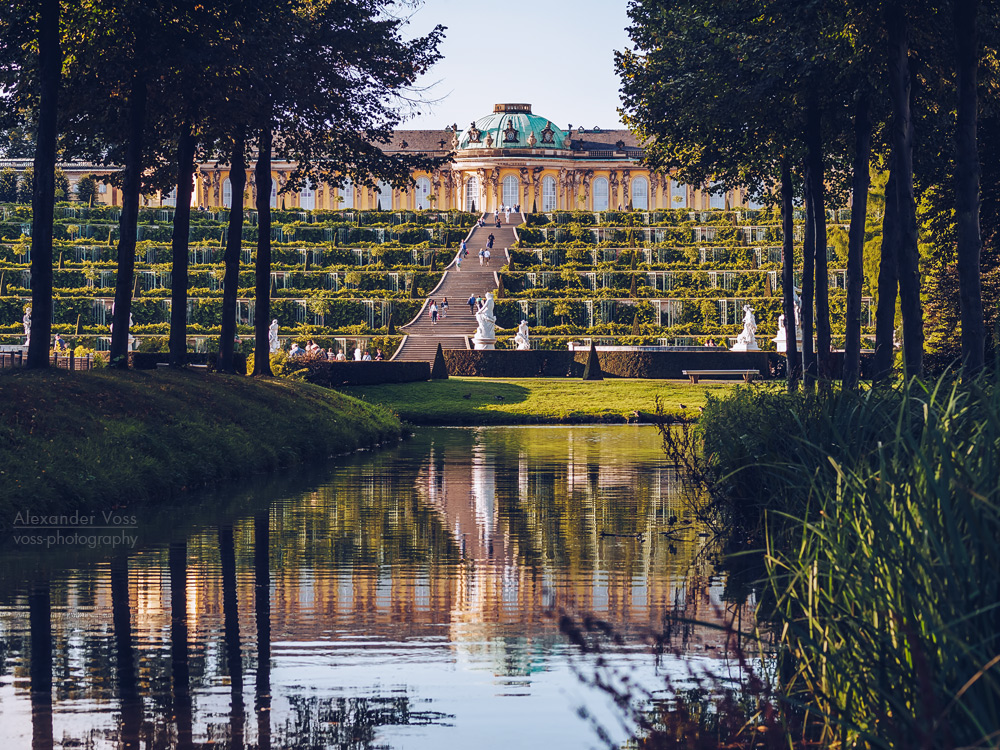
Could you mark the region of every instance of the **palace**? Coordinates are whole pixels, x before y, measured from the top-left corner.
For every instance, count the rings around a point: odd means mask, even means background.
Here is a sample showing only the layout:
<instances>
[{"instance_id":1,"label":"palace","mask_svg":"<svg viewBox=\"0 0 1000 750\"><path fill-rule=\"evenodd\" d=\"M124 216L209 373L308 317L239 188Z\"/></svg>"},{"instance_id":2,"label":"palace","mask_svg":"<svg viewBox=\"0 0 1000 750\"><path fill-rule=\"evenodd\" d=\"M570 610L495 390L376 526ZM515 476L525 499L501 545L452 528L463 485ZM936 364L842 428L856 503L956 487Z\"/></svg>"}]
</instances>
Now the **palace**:
<instances>
[{"instance_id":1,"label":"palace","mask_svg":"<svg viewBox=\"0 0 1000 750\"><path fill-rule=\"evenodd\" d=\"M492 113L475 119L462 131L456 124L441 130L396 130L386 153L420 153L436 156L452 155L453 161L435 172L414 172L414 185L402 190L382 182L375 190L353 186L310 185L298 192L281 192L295 164L279 162L273 163L271 207L299 208L307 210L368 209L397 210L448 209L491 211L500 206L520 204L525 211L579 210L602 211L631 207L637 210L759 207L748 202L744 190L715 195L697 186L679 184L668 175L654 173L639 163L643 152L629 130L558 126L553 120L534 114L529 103L497 103ZM209 161L198 168L192 203L205 209L230 207L232 200L228 166ZM85 164L60 164L73 184L85 174L104 174L108 170ZM120 206L122 196L116 187L100 184L100 202ZM252 169L248 171L246 206L252 208L257 200ZM145 199L147 205L175 205L172 194ZM27 160L8 160L0 166L27 167Z\"/></svg>"}]
</instances>

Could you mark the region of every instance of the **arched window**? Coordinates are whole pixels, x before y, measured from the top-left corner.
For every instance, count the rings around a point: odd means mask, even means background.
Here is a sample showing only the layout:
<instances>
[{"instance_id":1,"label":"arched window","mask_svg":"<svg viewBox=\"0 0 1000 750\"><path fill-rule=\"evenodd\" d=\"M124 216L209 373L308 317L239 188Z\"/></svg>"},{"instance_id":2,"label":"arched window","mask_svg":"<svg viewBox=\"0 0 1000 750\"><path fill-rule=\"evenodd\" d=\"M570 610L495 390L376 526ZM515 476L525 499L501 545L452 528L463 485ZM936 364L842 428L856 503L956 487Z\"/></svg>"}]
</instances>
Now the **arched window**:
<instances>
[{"instance_id":1,"label":"arched window","mask_svg":"<svg viewBox=\"0 0 1000 750\"><path fill-rule=\"evenodd\" d=\"M551 176L547 176L542 179L542 211L552 211L556 210L557 203L556 192L556 180Z\"/></svg>"},{"instance_id":2,"label":"arched window","mask_svg":"<svg viewBox=\"0 0 1000 750\"><path fill-rule=\"evenodd\" d=\"M306 184L302 188L299 193L299 207L304 210L315 210L315 197L314 184L311 180L307 180Z\"/></svg>"},{"instance_id":3,"label":"arched window","mask_svg":"<svg viewBox=\"0 0 1000 750\"><path fill-rule=\"evenodd\" d=\"M709 209L725 209L725 199L726 201L725 193L717 193L713 192L709 194ZM713 188L717 187L720 183L713 182L710 187Z\"/></svg>"},{"instance_id":4,"label":"arched window","mask_svg":"<svg viewBox=\"0 0 1000 750\"><path fill-rule=\"evenodd\" d=\"M519 202L518 196L519 188L519 179L511 174L503 178L502 185L502 201L504 206L513 206Z\"/></svg>"},{"instance_id":5,"label":"arched window","mask_svg":"<svg viewBox=\"0 0 1000 750\"><path fill-rule=\"evenodd\" d=\"M339 191L339 195L342 200L339 203L338 207L342 209L353 209L354 207L355 192L353 184L349 178L345 178L344 184Z\"/></svg>"},{"instance_id":6,"label":"arched window","mask_svg":"<svg viewBox=\"0 0 1000 750\"><path fill-rule=\"evenodd\" d=\"M177 198L177 188L175 187L166 195L162 196L162 205L175 207Z\"/></svg>"},{"instance_id":7,"label":"arched window","mask_svg":"<svg viewBox=\"0 0 1000 750\"><path fill-rule=\"evenodd\" d=\"M415 193L415 204L417 210L423 210L431 208L429 198L431 190L431 181L426 177L421 177L416 180Z\"/></svg>"},{"instance_id":8,"label":"arched window","mask_svg":"<svg viewBox=\"0 0 1000 750\"><path fill-rule=\"evenodd\" d=\"M609 208L609 183L607 178L599 177L594 180L593 187L593 211L607 211Z\"/></svg>"},{"instance_id":9,"label":"arched window","mask_svg":"<svg viewBox=\"0 0 1000 750\"><path fill-rule=\"evenodd\" d=\"M670 206L673 208L688 208L688 191L687 186L672 180L670 182Z\"/></svg>"},{"instance_id":10,"label":"arched window","mask_svg":"<svg viewBox=\"0 0 1000 750\"><path fill-rule=\"evenodd\" d=\"M468 179L466 184L465 205L465 211L475 211L477 207L476 204L478 197L479 190L477 177L473 176Z\"/></svg>"},{"instance_id":11,"label":"arched window","mask_svg":"<svg viewBox=\"0 0 1000 750\"><path fill-rule=\"evenodd\" d=\"M392 192L392 186L388 183L380 181L378 185L378 191L376 197L377 205L380 210L392 210L393 206Z\"/></svg>"},{"instance_id":12,"label":"arched window","mask_svg":"<svg viewBox=\"0 0 1000 750\"><path fill-rule=\"evenodd\" d=\"M272 209L277 207L277 183L276 179L272 175L271 182L270 206Z\"/></svg>"},{"instance_id":13,"label":"arched window","mask_svg":"<svg viewBox=\"0 0 1000 750\"><path fill-rule=\"evenodd\" d=\"M223 186L222 203L224 208L231 208L232 204L232 184L230 178L227 177L223 182Z\"/></svg>"},{"instance_id":14,"label":"arched window","mask_svg":"<svg viewBox=\"0 0 1000 750\"><path fill-rule=\"evenodd\" d=\"M638 210L648 210L649 206L649 185L648 180L644 177L637 177L632 179L631 188L631 201L633 209Z\"/></svg>"}]
</instances>

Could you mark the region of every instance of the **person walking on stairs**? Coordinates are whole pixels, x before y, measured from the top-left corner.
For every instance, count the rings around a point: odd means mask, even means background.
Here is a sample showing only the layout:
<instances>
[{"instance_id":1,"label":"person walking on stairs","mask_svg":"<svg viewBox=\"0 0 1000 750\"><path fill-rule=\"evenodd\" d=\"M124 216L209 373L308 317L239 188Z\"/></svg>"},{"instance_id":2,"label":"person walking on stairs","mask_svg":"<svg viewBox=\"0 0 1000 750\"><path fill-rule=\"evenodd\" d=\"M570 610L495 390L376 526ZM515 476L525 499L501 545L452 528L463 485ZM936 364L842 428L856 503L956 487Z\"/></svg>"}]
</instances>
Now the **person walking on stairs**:
<instances>
[{"instance_id":1,"label":"person walking on stairs","mask_svg":"<svg viewBox=\"0 0 1000 750\"><path fill-rule=\"evenodd\" d=\"M468 305L470 309L470 313L475 314L476 298L474 292L470 297L468 301Z\"/></svg>"},{"instance_id":2,"label":"person walking on stairs","mask_svg":"<svg viewBox=\"0 0 1000 750\"><path fill-rule=\"evenodd\" d=\"M429 308L431 321L432 325L436 325L438 318L438 309L436 304L434 300L431 300L430 306Z\"/></svg>"},{"instance_id":3,"label":"person walking on stairs","mask_svg":"<svg viewBox=\"0 0 1000 750\"><path fill-rule=\"evenodd\" d=\"M461 265L463 257L463 252L460 250L455 260L456 271L461 271Z\"/></svg>"},{"instance_id":4,"label":"person walking on stairs","mask_svg":"<svg viewBox=\"0 0 1000 750\"><path fill-rule=\"evenodd\" d=\"M441 318L446 319L447 317L449 305L447 297L444 297L442 303L440 311Z\"/></svg>"}]
</instances>

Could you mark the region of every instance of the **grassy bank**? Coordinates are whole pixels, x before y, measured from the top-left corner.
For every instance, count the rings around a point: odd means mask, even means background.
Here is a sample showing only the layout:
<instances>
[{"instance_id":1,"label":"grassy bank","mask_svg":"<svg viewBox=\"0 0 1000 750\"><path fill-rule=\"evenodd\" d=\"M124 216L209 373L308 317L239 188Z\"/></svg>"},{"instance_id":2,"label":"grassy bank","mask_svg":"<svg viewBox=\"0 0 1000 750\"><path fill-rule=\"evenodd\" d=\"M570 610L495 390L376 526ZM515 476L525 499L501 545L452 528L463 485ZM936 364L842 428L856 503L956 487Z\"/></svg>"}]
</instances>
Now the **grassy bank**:
<instances>
[{"instance_id":1,"label":"grassy bank","mask_svg":"<svg viewBox=\"0 0 1000 750\"><path fill-rule=\"evenodd\" d=\"M182 372L146 371L81 373L12 371L0 374L0 528L10 526L18 509L46 512L79 508L95 511L169 495L183 489L209 485L223 479L266 471L399 437L400 422L388 411L312 385L278 379L265 381L236 376Z\"/></svg>"},{"instance_id":2,"label":"grassy bank","mask_svg":"<svg viewBox=\"0 0 1000 750\"><path fill-rule=\"evenodd\" d=\"M659 397L665 413L679 419L695 419L705 404L707 393L721 394L731 389L734 384L722 382L705 383L694 386L685 381L608 379L601 381L571 380L564 378L489 379L452 377L446 380L415 383L341 388L343 393L389 407L405 421L415 424L476 425L584 423L649 421L655 411L655 399Z\"/></svg>"},{"instance_id":3,"label":"grassy bank","mask_svg":"<svg viewBox=\"0 0 1000 750\"><path fill-rule=\"evenodd\" d=\"M763 615L776 623L783 665L780 689L806 726L804 734L828 748L994 747L1000 724L1000 404L1000 389L983 379L966 384L944 379L858 393L787 394L777 389L740 389L707 407L698 428L703 438L702 468L712 487L722 519L752 530L757 523L763 532L769 608Z\"/></svg>"}]
</instances>

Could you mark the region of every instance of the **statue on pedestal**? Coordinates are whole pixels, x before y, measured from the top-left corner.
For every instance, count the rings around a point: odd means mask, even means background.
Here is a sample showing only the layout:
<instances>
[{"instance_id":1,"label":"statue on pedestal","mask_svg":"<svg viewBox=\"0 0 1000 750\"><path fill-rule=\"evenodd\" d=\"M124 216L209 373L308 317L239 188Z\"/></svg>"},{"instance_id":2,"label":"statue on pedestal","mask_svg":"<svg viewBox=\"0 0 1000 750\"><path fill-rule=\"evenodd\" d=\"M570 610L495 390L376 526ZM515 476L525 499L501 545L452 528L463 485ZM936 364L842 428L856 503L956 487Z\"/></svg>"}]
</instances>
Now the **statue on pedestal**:
<instances>
[{"instance_id":1,"label":"statue on pedestal","mask_svg":"<svg viewBox=\"0 0 1000 750\"><path fill-rule=\"evenodd\" d=\"M476 313L475 317L478 323L478 327L472 339L476 350L494 350L496 341L495 330L496 317L494 315L494 298L492 292L488 292L483 304Z\"/></svg>"},{"instance_id":2,"label":"statue on pedestal","mask_svg":"<svg viewBox=\"0 0 1000 750\"><path fill-rule=\"evenodd\" d=\"M795 318L795 331L797 350L801 352L801 343L803 339L803 335L801 325L801 299L796 290L793 289L793 306ZM787 337L786 320L784 314L780 314L778 320L778 329L776 335L772 340L775 343L777 352L782 353L787 353Z\"/></svg>"},{"instance_id":3,"label":"statue on pedestal","mask_svg":"<svg viewBox=\"0 0 1000 750\"><path fill-rule=\"evenodd\" d=\"M748 304L743 306L744 314L744 328L737 338L737 341L732 348L732 351L761 351L756 341L755 336L757 329L753 308Z\"/></svg>"},{"instance_id":4,"label":"statue on pedestal","mask_svg":"<svg viewBox=\"0 0 1000 750\"><path fill-rule=\"evenodd\" d=\"M26 306L23 318L23 322L25 337L24 346L28 346L30 342L31 322L31 316L32 310L31 306Z\"/></svg>"},{"instance_id":5,"label":"statue on pedestal","mask_svg":"<svg viewBox=\"0 0 1000 750\"><path fill-rule=\"evenodd\" d=\"M134 320L132 314L130 313L128 330L127 351L134 351L138 343L138 342L131 333L131 329L134 324ZM114 307L112 304L112 321L109 325L109 334L113 335L113 323Z\"/></svg>"},{"instance_id":6,"label":"statue on pedestal","mask_svg":"<svg viewBox=\"0 0 1000 750\"><path fill-rule=\"evenodd\" d=\"M522 320L515 335L514 339L517 351L527 351L530 349L528 332L528 324L526 320Z\"/></svg>"},{"instance_id":7,"label":"statue on pedestal","mask_svg":"<svg viewBox=\"0 0 1000 750\"><path fill-rule=\"evenodd\" d=\"M280 347L280 344L278 338L278 322L275 318L269 327L268 337L269 347L269 352L274 353L278 351Z\"/></svg>"}]
</instances>

